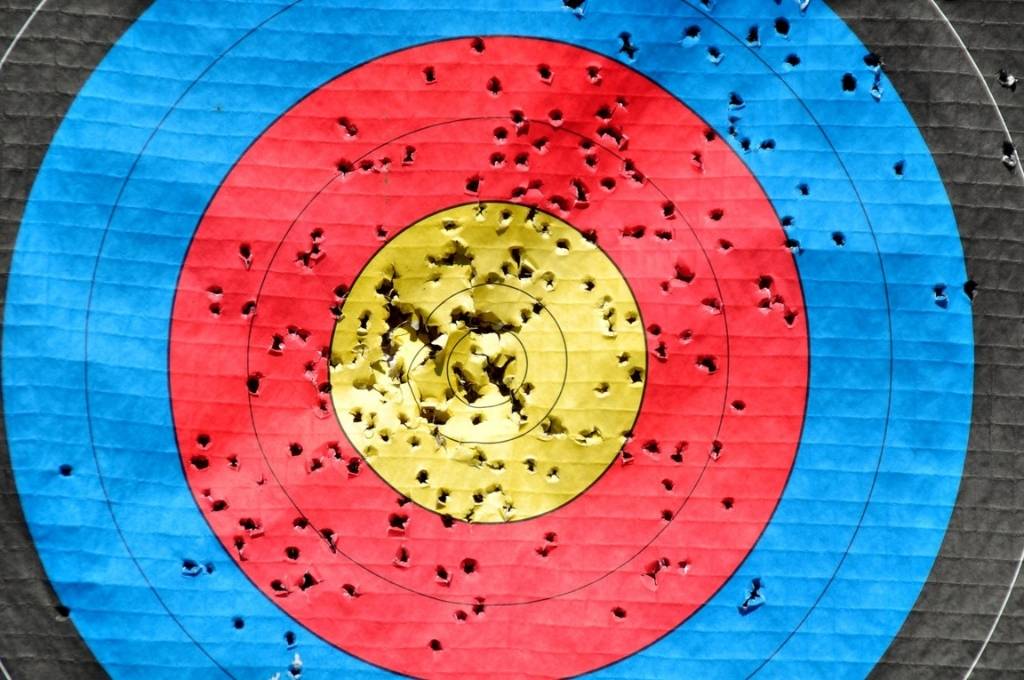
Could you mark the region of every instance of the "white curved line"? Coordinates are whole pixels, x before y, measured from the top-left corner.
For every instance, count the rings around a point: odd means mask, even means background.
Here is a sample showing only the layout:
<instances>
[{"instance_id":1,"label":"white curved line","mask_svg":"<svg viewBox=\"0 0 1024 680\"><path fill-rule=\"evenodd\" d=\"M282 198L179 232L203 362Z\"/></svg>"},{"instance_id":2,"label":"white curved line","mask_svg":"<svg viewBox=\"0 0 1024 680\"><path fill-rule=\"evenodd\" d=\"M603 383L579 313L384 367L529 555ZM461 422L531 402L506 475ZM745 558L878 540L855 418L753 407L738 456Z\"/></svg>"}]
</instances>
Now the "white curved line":
<instances>
[{"instance_id":1,"label":"white curved line","mask_svg":"<svg viewBox=\"0 0 1024 680\"><path fill-rule=\"evenodd\" d=\"M15 46L26 30L31 22L45 4L47 0L41 0L27 18L13 38L11 42L0 58L0 71L7 61ZM5 680L13 680L2 660L0 658L0 673Z\"/></svg>"},{"instance_id":2,"label":"white curved line","mask_svg":"<svg viewBox=\"0 0 1024 680\"><path fill-rule=\"evenodd\" d=\"M1006 141L1013 143L1013 138L997 101L985 77L961 37L935 0L928 0L949 28L963 52L967 57L980 80L996 112L1006 136ZM1014 145L1014 156L1017 172L1024 180L1024 170L1021 166L1019 153ZM1021 560L1018 564L1018 575L1024 560L1024 553L1022 553Z\"/></svg>"},{"instance_id":3,"label":"white curved line","mask_svg":"<svg viewBox=\"0 0 1024 680\"><path fill-rule=\"evenodd\" d=\"M41 0L26 20L14 37L12 41L0 58L0 70L1 70L12 52L15 46L24 33L31 22L41 9L47 0Z\"/></svg>"},{"instance_id":4,"label":"white curved line","mask_svg":"<svg viewBox=\"0 0 1024 680\"><path fill-rule=\"evenodd\" d=\"M1006 136L1006 141L1013 143L1013 138L1000 109L997 101L985 77L961 37L935 0L928 0L949 28L964 53L968 58L974 70L980 79L997 114ZM1015 589L1024 565L1024 549L1017 562L1012 580L1006 592L998 612L981 646L964 676L964 680L970 678L980 661L995 632ZM1014 146L1014 155L1017 173L1024 179L1024 169L1021 165L1019 153Z\"/></svg>"}]
</instances>

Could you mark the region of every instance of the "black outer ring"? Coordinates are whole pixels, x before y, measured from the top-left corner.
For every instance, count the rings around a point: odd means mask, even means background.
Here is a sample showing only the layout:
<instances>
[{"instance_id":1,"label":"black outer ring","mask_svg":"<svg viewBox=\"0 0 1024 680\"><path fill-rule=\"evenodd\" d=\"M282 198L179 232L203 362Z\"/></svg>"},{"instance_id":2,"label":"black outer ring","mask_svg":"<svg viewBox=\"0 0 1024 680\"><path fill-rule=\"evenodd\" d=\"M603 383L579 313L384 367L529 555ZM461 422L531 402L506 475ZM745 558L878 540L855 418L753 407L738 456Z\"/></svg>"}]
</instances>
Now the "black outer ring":
<instances>
[{"instance_id":1,"label":"black outer ring","mask_svg":"<svg viewBox=\"0 0 1024 680\"><path fill-rule=\"evenodd\" d=\"M1000 161L1005 134L980 80L930 0L828 0L871 50L883 56L886 70L922 132L939 167L957 217L971 277L981 285L975 305L976 374L974 410L968 456L956 508L930 579L898 636L874 670L873 677L962 678L992 625L1024 546L1024 497L1016 480L1024 480L1024 354L1024 275L1024 229L1020 228L1024 197L1020 176L1007 172ZM121 33L145 10L151 0L49 0L28 26L0 75L0 197L0 271L6 272L28 193L49 143L75 94ZM69 621L58 620L55 597L37 557L20 509L4 437L0 444L0 540L5 549L6 579L0 587L0 658L13 678L90 678L106 676ZM1002 97L992 75L1003 65L1024 73L1024 52L1018 42L1024 19L1024 0L943 0L939 4L966 39L998 97ZM1024 677L1024 588L1019 584L972 678ZM36 0L6 0L0 12L0 49L5 49L37 4ZM1024 131L1024 114L1013 108L1008 122L1018 139ZM6 276L0 277L0 293L6 286Z\"/></svg>"}]
</instances>

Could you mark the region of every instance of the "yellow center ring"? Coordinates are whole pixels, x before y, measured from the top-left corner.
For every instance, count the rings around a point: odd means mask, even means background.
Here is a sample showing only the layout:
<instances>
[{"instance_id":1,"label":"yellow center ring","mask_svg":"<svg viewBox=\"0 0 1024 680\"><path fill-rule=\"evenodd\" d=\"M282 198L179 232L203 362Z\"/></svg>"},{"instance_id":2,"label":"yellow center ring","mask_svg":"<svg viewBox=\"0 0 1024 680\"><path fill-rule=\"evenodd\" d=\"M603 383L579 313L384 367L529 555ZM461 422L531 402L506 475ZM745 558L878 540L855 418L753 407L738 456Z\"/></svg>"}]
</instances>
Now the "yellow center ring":
<instances>
[{"instance_id":1,"label":"yellow center ring","mask_svg":"<svg viewBox=\"0 0 1024 680\"><path fill-rule=\"evenodd\" d=\"M370 260L350 289L332 340L330 377L334 407L345 434L375 472L400 493L427 509L470 522L509 522L532 518L564 505L592 485L616 457L636 419L646 374L645 332L633 293L612 260L569 224L534 208L500 202L459 205L426 218L401 231Z\"/></svg>"}]
</instances>

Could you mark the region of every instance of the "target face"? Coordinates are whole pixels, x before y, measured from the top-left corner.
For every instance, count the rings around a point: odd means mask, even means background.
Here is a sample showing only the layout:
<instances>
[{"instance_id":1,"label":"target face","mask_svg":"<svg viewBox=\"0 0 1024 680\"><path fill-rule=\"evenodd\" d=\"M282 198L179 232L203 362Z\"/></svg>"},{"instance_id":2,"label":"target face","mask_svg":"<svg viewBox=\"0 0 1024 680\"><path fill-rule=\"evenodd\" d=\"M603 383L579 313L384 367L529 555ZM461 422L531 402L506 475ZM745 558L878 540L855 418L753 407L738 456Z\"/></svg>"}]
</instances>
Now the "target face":
<instances>
[{"instance_id":1,"label":"target face","mask_svg":"<svg viewBox=\"0 0 1024 680\"><path fill-rule=\"evenodd\" d=\"M973 382L972 314L956 220L928 148L877 60L825 4L733 2L736 12L712 12L698 3L658 3L642 16L624 2L587 2L585 10L515 4L498 12L356 7L302 1L245 8L157 3L124 36L80 94L55 140L23 219L8 291L4 353L5 410L27 412L48 384L37 368L45 360L70 382L60 413L8 420L8 440L26 515L48 572L93 652L112 676L140 677L161 664L197 677L258 677L262 674L561 677L592 673L618 677L864 676L886 652L927 579L957 497L970 423ZM40 294L66 301L58 324ZM177 46L181 61L146 56L158 41L164 57ZM832 35L824 45L806 28L812 24Z\"/></svg>"}]
</instances>

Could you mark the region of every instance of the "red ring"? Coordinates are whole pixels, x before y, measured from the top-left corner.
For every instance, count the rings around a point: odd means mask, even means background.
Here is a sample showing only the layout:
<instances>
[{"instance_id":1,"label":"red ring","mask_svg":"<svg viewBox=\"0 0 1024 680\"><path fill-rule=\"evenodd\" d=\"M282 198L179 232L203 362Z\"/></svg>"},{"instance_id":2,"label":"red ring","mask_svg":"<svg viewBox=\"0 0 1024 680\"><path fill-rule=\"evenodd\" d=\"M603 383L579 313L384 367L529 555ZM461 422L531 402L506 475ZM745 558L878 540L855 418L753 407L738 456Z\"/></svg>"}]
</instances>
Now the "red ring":
<instances>
[{"instance_id":1,"label":"red ring","mask_svg":"<svg viewBox=\"0 0 1024 680\"><path fill-rule=\"evenodd\" d=\"M690 111L641 74L573 46L530 39L490 38L481 53L467 39L434 43L379 58L321 87L277 121L231 171L197 230L181 276L171 336L172 401L187 477L211 526L231 552L256 585L305 626L353 654L403 673L580 673L626 656L678 625L718 589L754 545L782 493L799 439L807 381L807 337L797 272L772 206L740 159ZM647 390L625 465L616 463L586 493L561 509L527 522L495 526L443 525L437 515L411 504L398 506L396 493L363 464L354 477L348 470L358 458L331 415L323 352L333 329L334 288L351 280L381 245L378 226L391 235L423 216L468 200L510 200L520 186L528 189L519 199L553 212L584 232L590 230L629 280L651 333ZM313 230L323 230L318 256L310 257ZM574 179L586 184L587 201L574 200ZM274 334L283 336L284 352L268 353ZM246 379L258 376L260 389L251 402ZM516 170L515 156L529 153L529 170ZM466 194L470 177L482 179L477 195ZM446 584L436 577L439 564L454 577ZM505 154L505 168L491 165L493 153ZM672 457L681 442L687 443L681 464ZM465 559L476 560L471 575L459 569ZM600 188L605 176L617 182L612 192ZM503 144L494 139L498 126L508 131ZM241 314L257 298L258 315ZM542 136L548 140L544 154L534 146ZM390 523L404 514L404 532ZM622 236L641 225L643 237ZM539 60L554 76L542 79ZM718 441L722 457L708 460ZM329 543L313 529L332 531Z\"/></svg>"}]
</instances>

